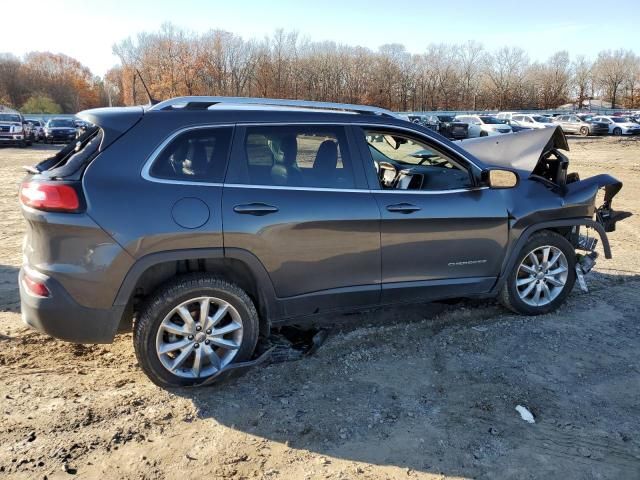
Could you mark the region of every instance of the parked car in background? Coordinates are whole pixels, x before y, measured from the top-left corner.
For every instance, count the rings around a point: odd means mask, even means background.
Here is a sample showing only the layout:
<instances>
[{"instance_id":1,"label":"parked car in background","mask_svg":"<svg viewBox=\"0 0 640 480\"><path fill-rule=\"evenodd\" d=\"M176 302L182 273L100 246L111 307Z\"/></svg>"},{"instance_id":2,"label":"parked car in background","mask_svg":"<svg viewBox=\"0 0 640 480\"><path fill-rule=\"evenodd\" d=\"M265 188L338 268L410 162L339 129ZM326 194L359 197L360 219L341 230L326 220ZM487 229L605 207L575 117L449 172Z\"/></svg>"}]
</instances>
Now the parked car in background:
<instances>
[{"instance_id":1,"label":"parked car in background","mask_svg":"<svg viewBox=\"0 0 640 480\"><path fill-rule=\"evenodd\" d=\"M468 125L467 123L456 120L454 115L441 114L431 115L431 121L435 123L439 133L447 138L456 140L463 139L468 137Z\"/></svg>"},{"instance_id":2,"label":"parked car in background","mask_svg":"<svg viewBox=\"0 0 640 480\"><path fill-rule=\"evenodd\" d=\"M513 116L513 115L517 115L520 113L518 112L499 112L496 116L496 118L504 120L511 120Z\"/></svg>"},{"instance_id":3,"label":"parked car in background","mask_svg":"<svg viewBox=\"0 0 640 480\"><path fill-rule=\"evenodd\" d=\"M16 145L24 148L29 142L26 130L23 116L18 111L9 111L3 110L0 114L0 145Z\"/></svg>"},{"instance_id":4,"label":"parked car in background","mask_svg":"<svg viewBox=\"0 0 640 480\"><path fill-rule=\"evenodd\" d=\"M506 124L511 126L513 134L514 133L515 133L523 131L529 131L534 130L534 128L530 126L526 126L516 121L508 119L503 119L503 120Z\"/></svg>"},{"instance_id":5,"label":"parked car in background","mask_svg":"<svg viewBox=\"0 0 640 480\"><path fill-rule=\"evenodd\" d=\"M76 138L77 129L74 120L69 118L55 118L48 120L44 128L45 143L68 143Z\"/></svg>"},{"instance_id":6,"label":"parked car in background","mask_svg":"<svg viewBox=\"0 0 640 480\"><path fill-rule=\"evenodd\" d=\"M505 123L504 119L499 119L493 116L487 115L457 115L455 118L456 121L466 123L468 124L468 138L472 138L479 137L497 135L501 134L512 133L511 126Z\"/></svg>"},{"instance_id":7,"label":"parked car in background","mask_svg":"<svg viewBox=\"0 0 640 480\"><path fill-rule=\"evenodd\" d=\"M608 125L604 122L594 121L593 117L586 115L580 115L573 114L569 115L563 115L559 116L554 119L555 124L560 126L564 133L578 134L582 136L595 135L606 135L609 131Z\"/></svg>"},{"instance_id":8,"label":"parked car in background","mask_svg":"<svg viewBox=\"0 0 640 480\"><path fill-rule=\"evenodd\" d=\"M598 116L593 118L593 121L601 122L608 126L608 133L618 136L621 135L633 135L640 134L640 125L626 117L608 116Z\"/></svg>"},{"instance_id":9,"label":"parked car in background","mask_svg":"<svg viewBox=\"0 0 640 480\"><path fill-rule=\"evenodd\" d=\"M532 128L533 129L540 129L552 127L556 126L553 122L551 118L542 115L532 114L516 114L512 116L511 120L516 122L520 125Z\"/></svg>"},{"instance_id":10,"label":"parked car in background","mask_svg":"<svg viewBox=\"0 0 640 480\"><path fill-rule=\"evenodd\" d=\"M44 124L41 120L25 119L26 124L30 125L32 137L32 141L39 142L44 139Z\"/></svg>"}]
</instances>

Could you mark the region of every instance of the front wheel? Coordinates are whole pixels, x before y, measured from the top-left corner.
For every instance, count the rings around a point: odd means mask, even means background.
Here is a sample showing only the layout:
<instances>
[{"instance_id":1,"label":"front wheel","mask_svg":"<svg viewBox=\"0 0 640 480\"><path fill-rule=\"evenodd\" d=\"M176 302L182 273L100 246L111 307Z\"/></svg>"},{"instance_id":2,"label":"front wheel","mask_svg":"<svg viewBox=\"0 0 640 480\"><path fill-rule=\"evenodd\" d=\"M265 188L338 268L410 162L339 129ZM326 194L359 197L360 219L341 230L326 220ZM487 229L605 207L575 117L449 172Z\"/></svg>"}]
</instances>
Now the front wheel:
<instances>
[{"instance_id":1,"label":"front wheel","mask_svg":"<svg viewBox=\"0 0 640 480\"><path fill-rule=\"evenodd\" d=\"M133 341L138 362L145 373L154 383L162 387L177 387L199 384L231 363L249 360L255 348L259 330L257 313L254 304L245 292L237 286L222 279L204 274L194 274L179 277L159 289L144 308L134 326Z\"/></svg>"},{"instance_id":2,"label":"front wheel","mask_svg":"<svg viewBox=\"0 0 640 480\"><path fill-rule=\"evenodd\" d=\"M576 260L575 249L567 239L557 233L549 231L541 231L532 235L518 255L517 260L504 285L500 294L500 301L504 306L517 313L528 315L537 315L551 312L557 309L565 300L573 288L576 276L575 271Z\"/></svg>"},{"instance_id":3,"label":"front wheel","mask_svg":"<svg viewBox=\"0 0 640 480\"><path fill-rule=\"evenodd\" d=\"M622 134L622 130L618 127L613 130L613 135L616 136L621 136Z\"/></svg>"},{"instance_id":4,"label":"front wheel","mask_svg":"<svg viewBox=\"0 0 640 480\"><path fill-rule=\"evenodd\" d=\"M589 128L587 127L582 127L580 130L580 135L584 137L588 136L589 134Z\"/></svg>"}]
</instances>

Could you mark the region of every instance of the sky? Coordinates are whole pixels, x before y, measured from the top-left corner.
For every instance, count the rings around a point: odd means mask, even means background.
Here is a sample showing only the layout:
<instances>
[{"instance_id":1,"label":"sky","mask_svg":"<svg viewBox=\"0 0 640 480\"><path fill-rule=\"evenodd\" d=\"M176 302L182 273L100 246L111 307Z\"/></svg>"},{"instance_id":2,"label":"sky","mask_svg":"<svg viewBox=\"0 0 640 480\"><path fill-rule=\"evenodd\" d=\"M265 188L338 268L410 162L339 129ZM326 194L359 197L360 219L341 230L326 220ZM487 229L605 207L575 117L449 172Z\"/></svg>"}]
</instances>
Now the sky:
<instances>
[{"instance_id":1,"label":"sky","mask_svg":"<svg viewBox=\"0 0 640 480\"><path fill-rule=\"evenodd\" d=\"M522 47L532 60L544 60L557 51L565 49L573 56L581 54L593 59L600 50L626 48L640 54L640 4L632 0L624 8L599 0L472 0L296 0L152 0L125 1L117 0L28 0L29 10L21 9L24 19L12 15L10 20L0 18L0 53L7 52L20 56L30 51L50 51L74 57L90 68L95 75L102 75L119 61L112 53L113 44L144 31L157 31L164 21L197 33L220 28L248 38L262 38L278 28L298 31L302 36L314 41L328 40L375 49L386 43L402 43L412 53L422 53L430 43L460 43L470 40L478 41L490 50L506 46Z\"/></svg>"}]
</instances>

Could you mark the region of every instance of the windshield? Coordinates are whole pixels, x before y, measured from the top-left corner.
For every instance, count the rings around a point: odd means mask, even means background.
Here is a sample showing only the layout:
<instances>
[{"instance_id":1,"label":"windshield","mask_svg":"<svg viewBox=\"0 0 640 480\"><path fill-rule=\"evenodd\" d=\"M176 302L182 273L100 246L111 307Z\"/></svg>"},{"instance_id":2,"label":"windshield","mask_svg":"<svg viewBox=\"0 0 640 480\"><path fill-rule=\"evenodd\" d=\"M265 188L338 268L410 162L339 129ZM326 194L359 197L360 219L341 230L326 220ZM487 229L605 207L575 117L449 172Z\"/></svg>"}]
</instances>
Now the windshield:
<instances>
[{"instance_id":1,"label":"windshield","mask_svg":"<svg viewBox=\"0 0 640 480\"><path fill-rule=\"evenodd\" d=\"M20 123L20 116L15 114L1 114L0 112L0 121L7 122L15 122Z\"/></svg>"},{"instance_id":2,"label":"windshield","mask_svg":"<svg viewBox=\"0 0 640 480\"><path fill-rule=\"evenodd\" d=\"M551 119L547 117L543 116L533 116L534 121L538 122L539 123L552 123Z\"/></svg>"},{"instance_id":3,"label":"windshield","mask_svg":"<svg viewBox=\"0 0 640 480\"><path fill-rule=\"evenodd\" d=\"M616 123L628 123L628 119L621 117L612 117L611 120Z\"/></svg>"},{"instance_id":4,"label":"windshield","mask_svg":"<svg viewBox=\"0 0 640 480\"><path fill-rule=\"evenodd\" d=\"M450 122L454 121L454 116L446 115L437 115L438 119L443 122Z\"/></svg>"},{"instance_id":5,"label":"windshield","mask_svg":"<svg viewBox=\"0 0 640 480\"><path fill-rule=\"evenodd\" d=\"M58 127L75 128L75 124L72 120L62 119L53 119L55 120L50 120L48 123L48 127L50 128L54 127Z\"/></svg>"},{"instance_id":6,"label":"windshield","mask_svg":"<svg viewBox=\"0 0 640 480\"><path fill-rule=\"evenodd\" d=\"M505 120L504 120L489 116L480 116L481 121L485 124L506 124Z\"/></svg>"}]
</instances>

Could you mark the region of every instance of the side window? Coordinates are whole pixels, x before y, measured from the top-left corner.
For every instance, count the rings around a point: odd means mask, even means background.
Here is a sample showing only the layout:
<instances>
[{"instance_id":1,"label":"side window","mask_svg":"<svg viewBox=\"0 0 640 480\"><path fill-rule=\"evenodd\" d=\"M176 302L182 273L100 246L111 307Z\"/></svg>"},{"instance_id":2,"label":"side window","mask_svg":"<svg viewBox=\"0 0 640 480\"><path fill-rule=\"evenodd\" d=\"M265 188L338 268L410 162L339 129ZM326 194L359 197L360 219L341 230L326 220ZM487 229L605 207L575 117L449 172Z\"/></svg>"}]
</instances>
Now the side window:
<instances>
[{"instance_id":1,"label":"side window","mask_svg":"<svg viewBox=\"0 0 640 480\"><path fill-rule=\"evenodd\" d=\"M511 118L516 121L521 121L523 120L523 116L519 115L515 115Z\"/></svg>"},{"instance_id":2,"label":"side window","mask_svg":"<svg viewBox=\"0 0 640 480\"><path fill-rule=\"evenodd\" d=\"M364 133L371 156L372 167L376 170L381 188L385 190L391 189L408 190L442 191L456 189L470 188L472 184L469 172L452 154L448 154L443 148L437 147L424 140L395 131L387 131L372 129L366 129Z\"/></svg>"},{"instance_id":3,"label":"side window","mask_svg":"<svg viewBox=\"0 0 640 480\"><path fill-rule=\"evenodd\" d=\"M236 165L229 174L228 183L247 183L257 185L328 188L354 188L355 182L344 128L339 126L301 125L297 126L270 126L246 127L246 132L242 143L244 152L237 156L242 165Z\"/></svg>"},{"instance_id":4,"label":"side window","mask_svg":"<svg viewBox=\"0 0 640 480\"><path fill-rule=\"evenodd\" d=\"M151 177L162 179L199 182L222 182L229 151L232 127L220 127L218 128L207 128L190 130L180 134L169 143L155 159L149 171Z\"/></svg>"}]
</instances>

